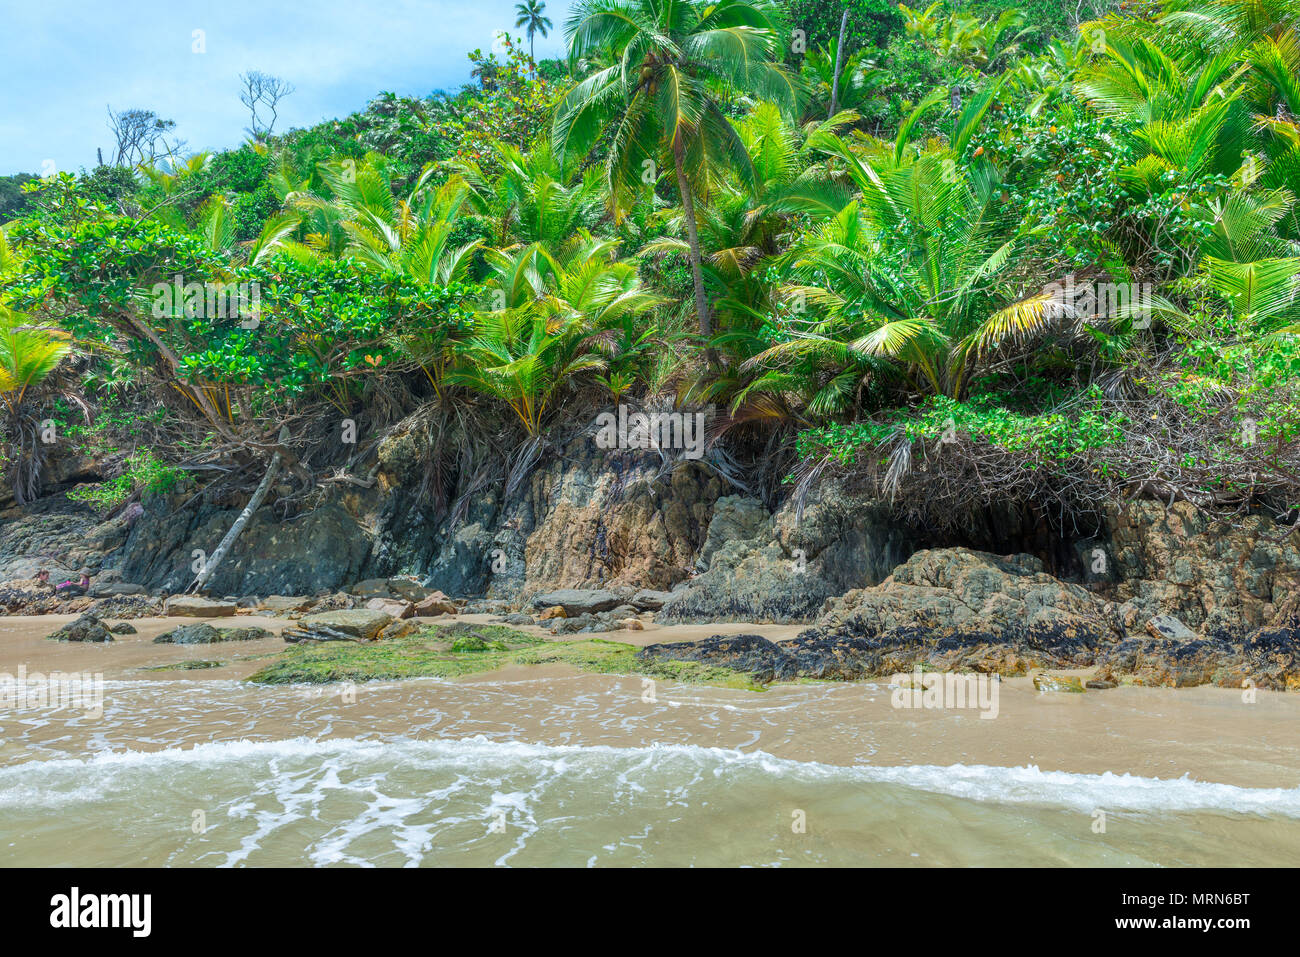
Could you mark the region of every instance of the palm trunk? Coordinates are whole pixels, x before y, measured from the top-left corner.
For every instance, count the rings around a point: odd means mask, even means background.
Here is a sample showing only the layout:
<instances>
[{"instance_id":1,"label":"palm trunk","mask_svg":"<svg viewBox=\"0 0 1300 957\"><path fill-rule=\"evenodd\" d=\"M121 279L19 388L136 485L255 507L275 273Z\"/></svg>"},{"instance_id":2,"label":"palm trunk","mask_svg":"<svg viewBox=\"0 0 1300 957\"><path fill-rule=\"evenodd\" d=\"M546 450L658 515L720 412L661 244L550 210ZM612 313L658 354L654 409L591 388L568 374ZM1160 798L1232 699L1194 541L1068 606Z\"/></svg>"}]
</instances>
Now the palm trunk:
<instances>
[{"instance_id":1,"label":"palm trunk","mask_svg":"<svg viewBox=\"0 0 1300 957\"><path fill-rule=\"evenodd\" d=\"M532 63L532 69L533 79L536 80L537 74L535 56L535 39L531 31L529 36L530 44L530 60Z\"/></svg>"},{"instance_id":2,"label":"palm trunk","mask_svg":"<svg viewBox=\"0 0 1300 957\"><path fill-rule=\"evenodd\" d=\"M836 114L838 103L838 90L842 64L844 38L849 12L847 6L842 15L837 46L828 119Z\"/></svg>"},{"instance_id":3,"label":"palm trunk","mask_svg":"<svg viewBox=\"0 0 1300 957\"><path fill-rule=\"evenodd\" d=\"M712 325L705 293L701 255L692 193L684 171L684 150L679 137L674 141L672 149L676 173L687 229L689 253L699 325L699 334L707 341L712 332ZM708 353L712 362L713 351L709 348Z\"/></svg>"}]
</instances>

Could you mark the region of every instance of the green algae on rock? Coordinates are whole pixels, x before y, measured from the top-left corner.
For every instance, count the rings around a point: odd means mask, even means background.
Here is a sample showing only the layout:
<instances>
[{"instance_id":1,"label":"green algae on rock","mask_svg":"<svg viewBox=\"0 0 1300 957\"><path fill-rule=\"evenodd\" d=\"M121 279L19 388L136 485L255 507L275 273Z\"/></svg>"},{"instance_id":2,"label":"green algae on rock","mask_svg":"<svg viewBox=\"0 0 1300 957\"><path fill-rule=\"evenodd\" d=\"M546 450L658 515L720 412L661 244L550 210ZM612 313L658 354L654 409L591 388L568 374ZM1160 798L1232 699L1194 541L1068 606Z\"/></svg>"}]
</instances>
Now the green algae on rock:
<instances>
[{"instance_id":1,"label":"green algae on rock","mask_svg":"<svg viewBox=\"0 0 1300 957\"><path fill-rule=\"evenodd\" d=\"M637 658L637 646L608 640L554 641L502 626L458 623L442 626L435 625L401 638L366 644L344 642L304 643L288 648L279 659L252 675L248 680L258 684L325 683L343 681L392 680L420 677L452 678L498 670L511 665L565 664L589 672L633 675L738 688L754 688L748 677L729 669L696 662L654 661Z\"/></svg>"}]
</instances>

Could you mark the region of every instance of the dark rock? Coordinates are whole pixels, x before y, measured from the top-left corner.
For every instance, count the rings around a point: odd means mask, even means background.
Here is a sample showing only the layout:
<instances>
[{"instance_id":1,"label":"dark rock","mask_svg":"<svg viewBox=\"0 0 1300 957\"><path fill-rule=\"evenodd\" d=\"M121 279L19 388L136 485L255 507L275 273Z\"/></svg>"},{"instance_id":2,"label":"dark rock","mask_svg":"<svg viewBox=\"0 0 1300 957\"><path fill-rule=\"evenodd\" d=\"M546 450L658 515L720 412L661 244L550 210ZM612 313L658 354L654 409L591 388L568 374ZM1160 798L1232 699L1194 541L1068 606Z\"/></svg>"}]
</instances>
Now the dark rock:
<instances>
[{"instance_id":1,"label":"dark rock","mask_svg":"<svg viewBox=\"0 0 1300 957\"><path fill-rule=\"evenodd\" d=\"M57 630L47 637L52 640L78 642L110 642L114 640L109 630L96 617L84 613L81 617Z\"/></svg>"},{"instance_id":2,"label":"dark rock","mask_svg":"<svg viewBox=\"0 0 1300 957\"><path fill-rule=\"evenodd\" d=\"M238 641L255 640L272 636L272 632L256 627L217 628L205 622L198 622L180 626L155 638L153 643L168 644L205 644Z\"/></svg>"},{"instance_id":3,"label":"dark rock","mask_svg":"<svg viewBox=\"0 0 1300 957\"><path fill-rule=\"evenodd\" d=\"M221 634L221 640L226 642L237 641L257 640L274 637L272 632L264 628L253 626L243 626L245 627L226 628L222 627L215 629Z\"/></svg>"},{"instance_id":4,"label":"dark rock","mask_svg":"<svg viewBox=\"0 0 1300 957\"><path fill-rule=\"evenodd\" d=\"M665 603L673 597L673 592L647 589L643 589L634 593L629 600L629 604L633 606L638 612L649 611L659 611Z\"/></svg>"},{"instance_id":5,"label":"dark rock","mask_svg":"<svg viewBox=\"0 0 1300 957\"><path fill-rule=\"evenodd\" d=\"M649 660L693 661L731 669L750 674L756 683L768 683L774 680L790 680L798 675L798 664L782 647L759 635L741 634L714 637L697 641L674 643L658 643L645 646L638 653L637 657Z\"/></svg>"},{"instance_id":6,"label":"dark rock","mask_svg":"<svg viewBox=\"0 0 1300 957\"><path fill-rule=\"evenodd\" d=\"M562 606L570 618L580 615L608 611L623 603L621 596L615 592L605 589L561 589L536 595L532 599L533 608L540 610L554 606Z\"/></svg>"},{"instance_id":7,"label":"dark rock","mask_svg":"<svg viewBox=\"0 0 1300 957\"><path fill-rule=\"evenodd\" d=\"M135 627L126 622L121 622L108 628L112 634L119 635L126 635L139 633Z\"/></svg>"},{"instance_id":8,"label":"dark rock","mask_svg":"<svg viewBox=\"0 0 1300 957\"><path fill-rule=\"evenodd\" d=\"M95 598L103 598L121 596L145 595L147 591L143 585L121 582L109 582L107 583L92 583L88 594Z\"/></svg>"},{"instance_id":9,"label":"dark rock","mask_svg":"<svg viewBox=\"0 0 1300 957\"><path fill-rule=\"evenodd\" d=\"M365 525L339 504L330 502L283 522L270 508L262 508L253 516L207 586L212 594L311 594L322 588L333 590L356 579L370 549L370 536ZM224 508L205 503L194 510L169 507L165 498L146 500L144 514L135 521L116 561L124 577L153 590L181 592L193 581L193 548L212 551L225 535L243 507Z\"/></svg>"},{"instance_id":10,"label":"dark rock","mask_svg":"<svg viewBox=\"0 0 1300 957\"><path fill-rule=\"evenodd\" d=\"M313 599L300 596L284 596L275 595L265 598L260 604L260 610L264 611L273 616L305 612L313 605Z\"/></svg>"}]
</instances>

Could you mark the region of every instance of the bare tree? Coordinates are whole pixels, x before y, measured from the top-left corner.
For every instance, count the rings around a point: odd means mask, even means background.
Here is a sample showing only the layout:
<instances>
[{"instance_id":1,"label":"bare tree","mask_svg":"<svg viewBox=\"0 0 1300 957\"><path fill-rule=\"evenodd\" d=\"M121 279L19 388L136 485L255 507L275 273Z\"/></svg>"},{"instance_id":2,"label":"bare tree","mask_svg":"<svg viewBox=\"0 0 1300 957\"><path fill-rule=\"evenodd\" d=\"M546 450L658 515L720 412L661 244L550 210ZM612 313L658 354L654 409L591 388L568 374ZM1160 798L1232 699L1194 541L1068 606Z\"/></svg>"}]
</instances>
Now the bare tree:
<instances>
[{"instance_id":1,"label":"bare tree","mask_svg":"<svg viewBox=\"0 0 1300 957\"><path fill-rule=\"evenodd\" d=\"M116 151L113 165L120 167L130 167L140 163L151 163L162 155L176 155L184 147L184 141L169 137L176 126L175 121L159 117L154 111L141 109L130 109L114 113L111 104L108 108L108 127L115 137Z\"/></svg>"},{"instance_id":2,"label":"bare tree","mask_svg":"<svg viewBox=\"0 0 1300 957\"><path fill-rule=\"evenodd\" d=\"M278 115L278 105L281 100L295 92L296 87L281 78L254 70L240 75L243 86L239 99L250 111L251 125L248 131L254 137L264 137L272 134Z\"/></svg>"}]
</instances>

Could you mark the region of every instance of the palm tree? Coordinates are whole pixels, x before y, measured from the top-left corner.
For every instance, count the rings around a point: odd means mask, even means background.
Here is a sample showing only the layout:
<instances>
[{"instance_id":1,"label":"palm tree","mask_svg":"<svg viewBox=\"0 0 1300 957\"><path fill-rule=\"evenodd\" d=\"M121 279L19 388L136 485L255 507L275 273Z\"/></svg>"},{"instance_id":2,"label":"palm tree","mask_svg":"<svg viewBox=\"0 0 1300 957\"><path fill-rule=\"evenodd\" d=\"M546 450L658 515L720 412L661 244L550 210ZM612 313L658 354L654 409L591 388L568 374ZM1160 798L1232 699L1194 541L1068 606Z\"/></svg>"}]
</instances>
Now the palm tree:
<instances>
[{"instance_id":1,"label":"palm tree","mask_svg":"<svg viewBox=\"0 0 1300 957\"><path fill-rule=\"evenodd\" d=\"M545 3L540 0L527 0L527 3L517 3L515 8L518 15L515 27L524 28L530 44L530 58L533 62L533 74L535 79L537 74L534 50L534 34L539 33L546 39L549 30L553 25L552 21L544 15Z\"/></svg>"},{"instance_id":2,"label":"palm tree","mask_svg":"<svg viewBox=\"0 0 1300 957\"><path fill-rule=\"evenodd\" d=\"M1025 228L1001 213L997 185L958 166L954 153L934 151L894 166L856 155L832 133L819 138L848 164L848 170L863 195L787 254L793 281L783 291L786 296L805 299L816 317L808 328L780 332L776 343L748 363L753 368L814 354L832 357L839 365L866 369L875 364L861 360L884 360L906 375L916 391L962 398L975 366L1006 350L1008 344L1051 330L1064 315L1047 292L1026 296L1006 276L1027 239Z\"/></svg>"},{"instance_id":3,"label":"palm tree","mask_svg":"<svg viewBox=\"0 0 1300 957\"><path fill-rule=\"evenodd\" d=\"M729 318L728 326L751 325L771 311L761 273L770 258L785 249L800 217L831 217L850 199L848 188L832 180L808 143L824 133L840 130L856 121L858 115L850 111L802 129L785 117L773 103L757 103L750 115L732 124L746 151L754 175L748 184L733 182L719 184L709 202L697 207L698 227L706 253L701 261L718 315ZM639 254L689 253L689 245L680 237L684 226L681 216L674 216L666 224L668 232L644 245Z\"/></svg>"},{"instance_id":4,"label":"palm tree","mask_svg":"<svg viewBox=\"0 0 1300 957\"><path fill-rule=\"evenodd\" d=\"M447 381L502 400L514 411L531 439L538 435L551 397L573 377L584 371L604 370L608 365L601 352L618 359L642 317L662 300L643 289L633 265L615 259L615 241L594 239L583 229L568 243L553 250L540 242L513 251L489 250L486 257L492 274L486 286L497 307L479 313L472 336L457 347L459 364Z\"/></svg>"},{"instance_id":5,"label":"palm tree","mask_svg":"<svg viewBox=\"0 0 1300 957\"><path fill-rule=\"evenodd\" d=\"M576 7L566 26L570 62L605 51L615 54L619 61L578 82L557 106L552 133L560 163L587 154L603 133L608 150L605 165L615 216L619 217L646 183L653 183L659 163L668 158L674 168L685 220L700 335L707 338L713 330L705 290L694 198L708 198L723 169L730 166L748 183L753 179L752 165L743 144L723 111L723 97L732 93L757 96L793 110L796 88L794 81L779 64L778 9L768 0L674 0L585 0Z\"/></svg>"},{"instance_id":6,"label":"palm tree","mask_svg":"<svg viewBox=\"0 0 1300 957\"><path fill-rule=\"evenodd\" d=\"M480 240L456 247L452 243L456 222L471 192L467 183L456 175L437 188L431 184L436 172L433 166L424 171L405 198L394 196L387 176L373 164L334 161L320 166L320 174L331 195L330 199L311 193L294 192L287 195L285 204L308 217L309 225L319 220L331 235L308 234L306 246L281 242L282 251L299 260L350 257L364 268L396 273L425 284L444 285L465 279ZM336 228L346 243L340 247L333 234Z\"/></svg>"},{"instance_id":7,"label":"palm tree","mask_svg":"<svg viewBox=\"0 0 1300 957\"><path fill-rule=\"evenodd\" d=\"M527 152L502 141L492 142L492 161L487 168L471 160L448 161L444 167L464 178L471 190L467 204L487 229L492 243L499 247L507 247L516 242L561 243L573 237L578 229L593 227L603 213L604 186L598 170L588 168L580 177L562 169L553 154L549 137L542 137Z\"/></svg>"},{"instance_id":8,"label":"palm tree","mask_svg":"<svg viewBox=\"0 0 1300 957\"><path fill-rule=\"evenodd\" d=\"M841 57L827 45L819 49L810 49L803 61L801 72L809 93L809 101L806 113L818 119L833 115L831 105L835 104L833 112L859 109L870 97L873 91L888 79L887 71L876 67L869 57L870 50L860 50Z\"/></svg>"},{"instance_id":9,"label":"palm tree","mask_svg":"<svg viewBox=\"0 0 1300 957\"><path fill-rule=\"evenodd\" d=\"M46 378L70 350L68 336L60 330L36 324L0 303L0 398L12 415L21 404L26 391Z\"/></svg>"}]
</instances>

